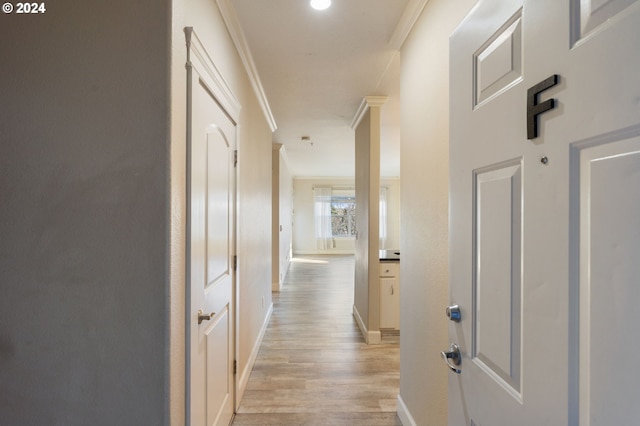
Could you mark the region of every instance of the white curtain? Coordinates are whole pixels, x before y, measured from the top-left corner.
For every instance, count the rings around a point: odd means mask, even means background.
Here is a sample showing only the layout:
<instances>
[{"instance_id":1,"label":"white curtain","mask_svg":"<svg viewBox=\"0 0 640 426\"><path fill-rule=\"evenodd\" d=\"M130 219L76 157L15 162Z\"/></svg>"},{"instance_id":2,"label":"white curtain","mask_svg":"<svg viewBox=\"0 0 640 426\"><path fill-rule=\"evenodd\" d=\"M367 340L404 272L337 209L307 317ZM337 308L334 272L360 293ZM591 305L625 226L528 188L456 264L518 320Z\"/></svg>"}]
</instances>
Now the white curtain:
<instances>
[{"instance_id":1,"label":"white curtain","mask_svg":"<svg viewBox=\"0 0 640 426\"><path fill-rule=\"evenodd\" d=\"M333 247L331 217L331 201L332 191L331 187L314 187L314 206L315 228L315 235L318 249L329 249Z\"/></svg>"},{"instance_id":2,"label":"white curtain","mask_svg":"<svg viewBox=\"0 0 640 426\"><path fill-rule=\"evenodd\" d=\"M387 233L387 199L388 187L380 187L380 197L379 230L379 239L380 237L379 248L382 249L386 249Z\"/></svg>"}]
</instances>

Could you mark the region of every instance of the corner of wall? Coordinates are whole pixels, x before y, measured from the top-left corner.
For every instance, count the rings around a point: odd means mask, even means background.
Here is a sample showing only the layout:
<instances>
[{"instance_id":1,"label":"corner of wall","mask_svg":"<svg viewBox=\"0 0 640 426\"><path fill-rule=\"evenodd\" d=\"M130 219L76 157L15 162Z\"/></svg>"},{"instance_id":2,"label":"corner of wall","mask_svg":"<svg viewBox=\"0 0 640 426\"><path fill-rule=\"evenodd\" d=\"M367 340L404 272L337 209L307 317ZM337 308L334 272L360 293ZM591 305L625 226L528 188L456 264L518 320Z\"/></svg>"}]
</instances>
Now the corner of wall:
<instances>
[{"instance_id":1,"label":"corner of wall","mask_svg":"<svg viewBox=\"0 0 640 426\"><path fill-rule=\"evenodd\" d=\"M362 334L366 344L371 345L377 344L381 344L381 332L378 330L368 330L357 308L354 303L353 308L353 315Z\"/></svg>"},{"instance_id":2,"label":"corner of wall","mask_svg":"<svg viewBox=\"0 0 640 426\"><path fill-rule=\"evenodd\" d=\"M397 400L397 414L403 426L417 426L417 424L413 418L408 408L405 404L401 396L402 395L398 395Z\"/></svg>"}]
</instances>

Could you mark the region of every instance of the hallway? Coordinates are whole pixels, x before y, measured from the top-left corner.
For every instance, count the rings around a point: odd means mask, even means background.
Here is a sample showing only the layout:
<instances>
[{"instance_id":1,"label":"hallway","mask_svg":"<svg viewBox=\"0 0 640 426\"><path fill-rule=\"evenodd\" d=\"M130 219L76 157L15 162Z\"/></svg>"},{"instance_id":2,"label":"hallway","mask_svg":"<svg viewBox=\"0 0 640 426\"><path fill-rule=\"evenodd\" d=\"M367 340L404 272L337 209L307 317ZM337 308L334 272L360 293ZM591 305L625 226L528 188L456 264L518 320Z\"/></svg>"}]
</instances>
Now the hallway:
<instances>
[{"instance_id":1,"label":"hallway","mask_svg":"<svg viewBox=\"0 0 640 426\"><path fill-rule=\"evenodd\" d=\"M307 256L293 259L282 292L273 294L274 310L237 415L232 424L236 426L251 425L401 425L396 413L396 401L399 384L399 344L393 342L377 345L366 345L352 315L354 264L354 256Z\"/></svg>"}]
</instances>

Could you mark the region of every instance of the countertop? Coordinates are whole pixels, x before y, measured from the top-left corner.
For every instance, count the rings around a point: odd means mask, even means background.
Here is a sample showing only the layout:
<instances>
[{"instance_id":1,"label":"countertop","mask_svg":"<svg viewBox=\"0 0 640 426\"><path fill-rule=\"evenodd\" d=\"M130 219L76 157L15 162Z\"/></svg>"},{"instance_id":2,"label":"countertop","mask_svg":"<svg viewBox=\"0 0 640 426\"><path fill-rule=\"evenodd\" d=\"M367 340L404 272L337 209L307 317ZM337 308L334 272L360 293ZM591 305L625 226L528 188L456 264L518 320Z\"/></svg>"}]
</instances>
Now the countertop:
<instances>
[{"instance_id":1,"label":"countertop","mask_svg":"<svg viewBox=\"0 0 640 426\"><path fill-rule=\"evenodd\" d=\"M400 261L400 253L399 249L390 249L388 250L379 250L379 260L382 261Z\"/></svg>"}]
</instances>

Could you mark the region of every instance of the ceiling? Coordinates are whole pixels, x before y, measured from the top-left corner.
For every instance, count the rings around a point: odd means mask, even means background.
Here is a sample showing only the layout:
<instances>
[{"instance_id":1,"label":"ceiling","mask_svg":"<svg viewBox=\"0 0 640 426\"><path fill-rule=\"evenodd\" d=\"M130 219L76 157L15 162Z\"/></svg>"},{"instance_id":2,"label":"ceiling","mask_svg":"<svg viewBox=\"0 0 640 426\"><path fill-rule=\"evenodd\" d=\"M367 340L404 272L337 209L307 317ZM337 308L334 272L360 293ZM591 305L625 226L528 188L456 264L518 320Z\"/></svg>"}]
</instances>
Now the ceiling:
<instances>
[{"instance_id":1,"label":"ceiling","mask_svg":"<svg viewBox=\"0 0 640 426\"><path fill-rule=\"evenodd\" d=\"M384 95L389 97L382 110L381 176L400 176L399 145L399 85L400 61L398 49L427 0L333 0L330 8L323 11L312 10L307 0L217 0L228 5L225 14L234 13L237 21L236 35L232 34L237 45L245 44L245 66L254 67L254 83L263 94L263 109L272 116L273 142L283 144L292 174L297 177L313 177L355 176L354 133L351 124L365 96ZM302 137L309 137L310 141L303 141Z\"/></svg>"}]
</instances>

